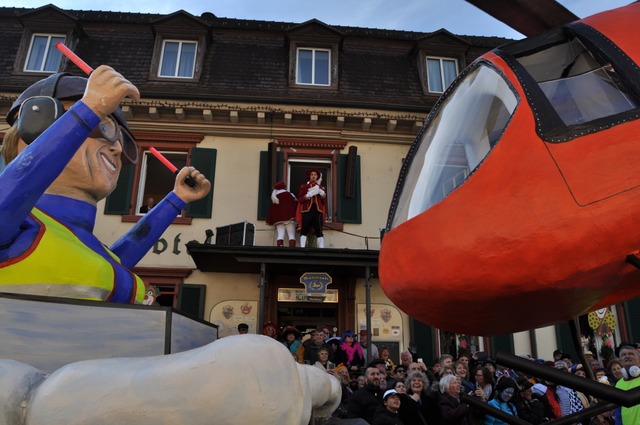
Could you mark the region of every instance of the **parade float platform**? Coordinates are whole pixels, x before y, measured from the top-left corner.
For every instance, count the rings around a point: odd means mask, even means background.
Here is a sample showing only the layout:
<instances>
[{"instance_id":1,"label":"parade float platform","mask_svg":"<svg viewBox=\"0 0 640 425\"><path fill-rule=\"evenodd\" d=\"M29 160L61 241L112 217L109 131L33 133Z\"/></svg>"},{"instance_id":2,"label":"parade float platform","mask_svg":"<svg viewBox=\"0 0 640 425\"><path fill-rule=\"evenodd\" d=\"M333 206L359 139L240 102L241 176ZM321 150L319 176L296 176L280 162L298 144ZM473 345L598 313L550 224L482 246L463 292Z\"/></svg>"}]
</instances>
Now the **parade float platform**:
<instances>
[{"instance_id":1,"label":"parade float platform","mask_svg":"<svg viewBox=\"0 0 640 425\"><path fill-rule=\"evenodd\" d=\"M16 360L28 364L45 372L52 372L69 363L91 359L150 356L176 353L203 346L216 340L218 336L217 326L189 317L170 307L116 304L103 302L85 301L48 297L19 295L0 293L0 358Z\"/></svg>"}]
</instances>

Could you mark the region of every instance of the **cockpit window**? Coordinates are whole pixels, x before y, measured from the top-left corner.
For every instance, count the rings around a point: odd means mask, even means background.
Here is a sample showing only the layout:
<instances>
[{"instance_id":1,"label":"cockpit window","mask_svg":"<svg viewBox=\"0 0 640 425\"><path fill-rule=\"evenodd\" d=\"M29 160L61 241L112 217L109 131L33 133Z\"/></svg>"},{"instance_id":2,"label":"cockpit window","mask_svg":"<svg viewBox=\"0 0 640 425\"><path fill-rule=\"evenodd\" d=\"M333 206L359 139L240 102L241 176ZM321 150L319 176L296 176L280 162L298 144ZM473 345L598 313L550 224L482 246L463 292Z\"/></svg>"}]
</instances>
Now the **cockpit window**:
<instances>
[{"instance_id":1,"label":"cockpit window","mask_svg":"<svg viewBox=\"0 0 640 425\"><path fill-rule=\"evenodd\" d=\"M535 80L555 111L566 126L578 125L633 109L637 106L618 77L616 71L610 63L600 63L578 37L533 53L517 57L517 60Z\"/></svg>"},{"instance_id":2,"label":"cockpit window","mask_svg":"<svg viewBox=\"0 0 640 425\"><path fill-rule=\"evenodd\" d=\"M483 61L464 76L458 83L448 97L442 100L438 109L414 143L400 179L399 192L391 212L391 229L426 210L443 199L451 192L462 184L487 155L500 138L518 103L518 98L503 76Z\"/></svg>"},{"instance_id":3,"label":"cockpit window","mask_svg":"<svg viewBox=\"0 0 640 425\"><path fill-rule=\"evenodd\" d=\"M537 133L544 141L557 143L570 141L578 137L606 129L637 118L640 101L640 84L638 78L638 69L633 60L600 32L584 23L576 22L565 27L549 31L538 36L502 46L493 51L510 65L523 88L534 115Z\"/></svg>"}]
</instances>

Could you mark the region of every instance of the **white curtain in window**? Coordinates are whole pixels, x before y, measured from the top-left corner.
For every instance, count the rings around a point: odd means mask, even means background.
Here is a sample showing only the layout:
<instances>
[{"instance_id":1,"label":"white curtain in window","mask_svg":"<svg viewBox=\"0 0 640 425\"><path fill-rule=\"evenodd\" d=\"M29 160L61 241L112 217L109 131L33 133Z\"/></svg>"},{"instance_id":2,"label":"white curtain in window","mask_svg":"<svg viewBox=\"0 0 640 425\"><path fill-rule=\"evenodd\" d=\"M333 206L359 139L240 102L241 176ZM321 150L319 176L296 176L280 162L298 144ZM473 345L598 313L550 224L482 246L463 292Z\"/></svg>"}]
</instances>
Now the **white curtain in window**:
<instances>
[{"instance_id":1,"label":"white curtain in window","mask_svg":"<svg viewBox=\"0 0 640 425\"><path fill-rule=\"evenodd\" d=\"M313 54L313 50L303 49L298 49L298 54L297 83L308 84L312 84L312 76Z\"/></svg>"},{"instance_id":2,"label":"white curtain in window","mask_svg":"<svg viewBox=\"0 0 640 425\"><path fill-rule=\"evenodd\" d=\"M58 70L61 58L61 53L55 46L57 42L64 43L65 39L64 37L51 37L51 42L49 46L44 67L44 71L48 71L55 72Z\"/></svg>"},{"instance_id":3,"label":"white curtain in window","mask_svg":"<svg viewBox=\"0 0 640 425\"><path fill-rule=\"evenodd\" d=\"M30 54L26 67L26 70L39 71L41 68L42 63L44 59L48 37L42 36L34 36Z\"/></svg>"},{"instance_id":4,"label":"white curtain in window","mask_svg":"<svg viewBox=\"0 0 640 425\"><path fill-rule=\"evenodd\" d=\"M176 66L179 48L179 43L175 42L166 42L164 46L163 58L162 61L160 75L163 76L176 76Z\"/></svg>"},{"instance_id":5,"label":"white curtain in window","mask_svg":"<svg viewBox=\"0 0 640 425\"><path fill-rule=\"evenodd\" d=\"M442 77L441 75L440 62L438 59L427 59L428 90L432 92L443 92Z\"/></svg>"},{"instance_id":6,"label":"white curtain in window","mask_svg":"<svg viewBox=\"0 0 640 425\"><path fill-rule=\"evenodd\" d=\"M178 72L178 76L183 77L193 77L193 73L195 61L196 45L195 43L182 43L182 47L180 57Z\"/></svg>"},{"instance_id":7,"label":"white curtain in window","mask_svg":"<svg viewBox=\"0 0 640 425\"><path fill-rule=\"evenodd\" d=\"M453 60L443 60L442 63L443 67L444 79L444 88L446 89L453 81L457 75L457 71L456 62Z\"/></svg>"},{"instance_id":8,"label":"white curtain in window","mask_svg":"<svg viewBox=\"0 0 640 425\"><path fill-rule=\"evenodd\" d=\"M329 85L329 69L330 57L328 51L315 51L315 79L314 83L318 84Z\"/></svg>"}]
</instances>

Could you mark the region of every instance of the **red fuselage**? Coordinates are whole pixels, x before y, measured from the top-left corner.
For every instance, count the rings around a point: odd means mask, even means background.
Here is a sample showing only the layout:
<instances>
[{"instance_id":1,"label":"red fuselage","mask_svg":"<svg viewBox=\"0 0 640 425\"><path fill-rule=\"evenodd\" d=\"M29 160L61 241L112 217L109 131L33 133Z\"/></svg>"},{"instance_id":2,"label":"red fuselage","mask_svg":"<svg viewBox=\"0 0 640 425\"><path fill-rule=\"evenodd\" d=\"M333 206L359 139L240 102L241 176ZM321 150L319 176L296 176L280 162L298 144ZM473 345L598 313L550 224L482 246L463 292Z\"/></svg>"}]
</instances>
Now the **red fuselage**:
<instances>
[{"instance_id":1,"label":"red fuselage","mask_svg":"<svg viewBox=\"0 0 640 425\"><path fill-rule=\"evenodd\" d=\"M394 303L410 316L440 329L475 335L497 335L549 325L640 295L640 271L625 261L626 257L640 249L640 223L637 219L640 209L640 122L635 105L621 114L566 126L566 137L554 128L543 130L545 119L537 106L547 101L535 100L526 84L528 65L525 59L519 59L525 66L514 70L508 52L487 53L479 60L489 65L505 78L519 100L499 139L476 168L471 170L466 180L438 202L403 222L390 222L382 244L380 256L380 278L384 291ZM637 74L640 52L636 28L640 19L640 3L593 16L578 22L595 29L619 49L631 60L626 71L617 71L627 82L640 81ZM399 203L408 202L409 197L396 196ZM461 127L468 117L459 117ZM397 194L404 189L399 182Z\"/></svg>"}]
</instances>

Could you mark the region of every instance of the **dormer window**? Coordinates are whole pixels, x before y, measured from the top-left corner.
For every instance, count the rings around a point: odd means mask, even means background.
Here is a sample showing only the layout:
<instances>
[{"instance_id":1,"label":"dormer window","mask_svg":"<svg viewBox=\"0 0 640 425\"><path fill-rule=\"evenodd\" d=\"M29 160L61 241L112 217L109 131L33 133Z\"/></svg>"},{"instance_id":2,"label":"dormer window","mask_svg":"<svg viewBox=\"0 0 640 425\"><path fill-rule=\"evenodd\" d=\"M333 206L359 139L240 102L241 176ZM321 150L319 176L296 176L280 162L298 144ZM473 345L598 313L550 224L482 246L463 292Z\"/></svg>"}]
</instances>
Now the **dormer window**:
<instances>
[{"instance_id":1,"label":"dormer window","mask_svg":"<svg viewBox=\"0 0 640 425\"><path fill-rule=\"evenodd\" d=\"M177 78L187 78L191 79L194 77L196 60L197 42L192 41L174 40L164 40L162 47L161 67L159 67L158 74L159 77Z\"/></svg>"},{"instance_id":2,"label":"dormer window","mask_svg":"<svg viewBox=\"0 0 640 425\"><path fill-rule=\"evenodd\" d=\"M66 36L63 34L52 34L34 33L31 39L24 67L24 72L47 72L54 73L59 70L62 54L54 45L58 42L65 42Z\"/></svg>"},{"instance_id":3,"label":"dormer window","mask_svg":"<svg viewBox=\"0 0 640 425\"><path fill-rule=\"evenodd\" d=\"M316 85L327 86L331 86L331 50L327 49L305 48L297 48L296 84Z\"/></svg>"},{"instance_id":4,"label":"dormer window","mask_svg":"<svg viewBox=\"0 0 640 425\"><path fill-rule=\"evenodd\" d=\"M466 68L468 60L473 58L476 53L472 53L472 46L466 41L444 30L440 30L417 41L416 45L418 52L416 57L422 90L424 94L434 99L444 93L458 75L460 70Z\"/></svg>"},{"instance_id":5,"label":"dormer window","mask_svg":"<svg viewBox=\"0 0 640 425\"><path fill-rule=\"evenodd\" d=\"M155 81L184 83L193 82L198 82L202 73L205 53L211 40L209 33L209 27L207 23L182 10L152 22L155 38L153 57L149 74L149 80Z\"/></svg>"},{"instance_id":6,"label":"dormer window","mask_svg":"<svg viewBox=\"0 0 640 425\"><path fill-rule=\"evenodd\" d=\"M289 45L289 54L288 85L292 88L306 90L338 90L339 49L344 34L317 20L312 20L288 29L286 34Z\"/></svg>"},{"instance_id":7,"label":"dormer window","mask_svg":"<svg viewBox=\"0 0 640 425\"><path fill-rule=\"evenodd\" d=\"M426 57L427 83L428 91L432 93L443 93L456 77L458 73L458 69L457 60L452 58L432 57Z\"/></svg>"}]
</instances>

